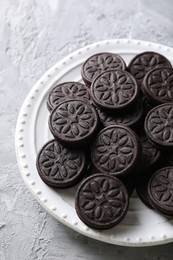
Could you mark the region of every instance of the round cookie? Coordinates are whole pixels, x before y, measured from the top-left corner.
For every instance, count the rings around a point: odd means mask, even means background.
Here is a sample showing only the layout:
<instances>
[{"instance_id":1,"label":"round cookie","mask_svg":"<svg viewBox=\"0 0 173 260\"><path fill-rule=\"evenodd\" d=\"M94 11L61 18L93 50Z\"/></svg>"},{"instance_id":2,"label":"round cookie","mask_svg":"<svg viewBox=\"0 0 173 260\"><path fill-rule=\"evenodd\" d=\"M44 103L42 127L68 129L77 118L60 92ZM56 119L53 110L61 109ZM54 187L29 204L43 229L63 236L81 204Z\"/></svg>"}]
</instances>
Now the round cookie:
<instances>
[{"instance_id":1,"label":"round cookie","mask_svg":"<svg viewBox=\"0 0 173 260\"><path fill-rule=\"evenodd\" d=\"M79 145L91 139L95 133L97 129L98 125L98 116L96 111L94 107L90 104L82 100L76 99L67 100L60 103L51 113L49 119L49 127L51 132L56 139L65 144L70 146Z\"/></svg>"},{"instance_id":2,"label":"round cookie","mask_svg":"<svg viewBox=\"0 0 173 260\"><path fill-rule=\"evenodd\" d=\"M140 157L141 147L138 138L134 132L130 128L120 125L113 125L105 128L99 132L93 143L91 147L91 159L94 166L97 171L106 173L116 176L126 174L133 170L137 163Z\"/></svg>"},{"instance_id":3,"label":"round cookie","mask_svg":"<svg viewBox=\"0 0 173 260\"><path fill-rule=\"evenodd\" d=\"M157 68L150 71L146 74L142 83L142 89L146 97L149 101L151 104L156 105L162 104L168 102L173 102L173 87L172 89L173 83L173 69L171 68Z\"/></svg>"},{"instance_id":4,"label":"round cookie","mask_svg":"<svg viewBox=\"0 0 173 260\"><path fill-rule=\"evenodd\" d=\"M133 76L129 73L125 71L119 70L114 70L110 71L107 71L100 74L93 80L91 87L91 95L93 100L97 106L104 110L113 111L122 110L133 105L137 100L139 92L139 90L136 82Z\"/></svg>"},{"instance_id":5,"label":"round cookie","mask_svg":"<svg viewBox=\"0 0 173 260\"><path fill-rule=\"evenodd\" d=\"M82 68L81 74L84 81L87 86L90 86L94 78L101 73L108 70L118 70L116 69L125 70L126 68L126 66L124 60L117 54L112 53L108 53L104 52L106 53L98 53L88 58L83 65Z\"/></svg>"},{"instance_id":6,"label":"round cookie","mask_svg":"<svg viewBox=\"0 0 173 260\"><path fill-rule=\"evenodd\" d=\"M128 66L128 70L135 78L139 86L140 87L144 77L148 71L155 68L168 67L172 68L172 66L170 62L167 58L160 54L155 52L144 52L135 56L131 61Z\"/></svg>"},{"instance_id":7,"label":"round cookie","mask_svg":"<svg viewBox=\"0 0 173 260\"><path fill-rule=\"evenodd\" d=\"M98 114L101 122L104 127L112 125L122 125L127 126L133 128L137 127L142 117L143 113L143 107L140 101L130 108L125 112L113 113L109 113L106 111L105 111L98 109Z\"/></svg>"},{"instance_id":8,"label":"round cookie","mask_svg":"<svg viewBox=\"0 0 173 260\"><path fill-rule=\"evenodd\" d=\"M148 192L150 201L154 209L155 209L169 216L173 216L173 192L172 194L173 186L173 167L166 167L159 170L151 177L149 182L148 185Z\"/></svg>"},{"instance_id":9,"label":"round cookie","mask_svg":"<svg viewBox=\"0 0 173 260\"><path fill-rule=\"evenodd\" d=\"M75 99L82 98L87 101L90 101L91 97L90 96L90 92L88 88L84 84L77 82L65 82L55 86L50 92L48 97L47 104L48 110L51 111L62 101L75 98Z\"/></svg>"},{"instance_id":10,"label":"round cookie","mask_svg":"<svg viewBox=\"0 0 173 260\"><path fill-rule=\"evenodd\" d=\"M148 113L145 119L144 127L146 134L153 144L160 148L161 149L166 150L173 151L173 103L165 103L154 108Z\"/></svg>"},{"instance_id":11,"label":"round cookie","mask_svg":"<svg viewBox=\"0 0 173 260\"><path fill-rule=\"evenodd\" d=\"M75 201L75 205L76 211L80 219L87 225L93 228L100 229L107 229L112 227L116 225L123 220L126 215L128 208L129 204L129 200L128 193L125 187L121 181L117 178L103 174L99 173L91 176L84 180L80 185L77 191Z\"/></svg>"},{"instance_id":12,"label":"round cookie","mask_svg":"<svg viewBox=\"0 0 173 260\"><path fill-rule=\"evenodd\" d=\"M84 151L71 149L65 147L56 140L51 140L44 145L40 151L37 156L36 166L39 174L42 180L47 184L54 187L59 188L68 188L73 186L81 180L84 177L85 159Z\"/></svg>"}]
</instances>

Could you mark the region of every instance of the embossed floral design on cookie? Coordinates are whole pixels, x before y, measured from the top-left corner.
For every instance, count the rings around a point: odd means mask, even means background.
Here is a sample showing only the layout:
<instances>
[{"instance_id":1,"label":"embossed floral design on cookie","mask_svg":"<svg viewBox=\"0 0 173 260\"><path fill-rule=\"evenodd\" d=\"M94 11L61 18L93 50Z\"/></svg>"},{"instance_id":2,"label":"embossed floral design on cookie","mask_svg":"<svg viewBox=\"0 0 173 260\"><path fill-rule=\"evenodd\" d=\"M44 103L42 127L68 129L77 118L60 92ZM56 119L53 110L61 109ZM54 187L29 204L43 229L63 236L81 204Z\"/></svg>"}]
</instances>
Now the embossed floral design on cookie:
<instances>
[{"instance_id":1,"label":"embossed floral design on cookie","mask_svg":"<svg viewBox=\"0 0 173 260\"><path fill-rule=\"evenodd\" d=\"M156 68L167 67L172 68L172 66L168 59L162 55L154 52L145 52L139 54L133 58L128 67L129 72L134 76L136 80L139 85L140 86L144 77L149 70Z\"/></svg>"},{"instance_id":2,"label":"embossed floral design on cookie","mask_svg":"<svg viewBox=\"0 0 173 260\"><path fill-rule=\"evenodd\" d=\"M143 108L141 102L137 102L133 107L128 109L129 110L125 112L120 114L121 113L114 114L116 113L110 113L106 111L100 110L98 110L98 114L101 122L105 127L111 125L116 125L114 124L120 125L124 125L132 128L136 126L140 120L142 116L143 112Z\"/></svg>"},{"instance_id":3,"label":"embossed floral design on cookie","mask_svg":"<svg viewBox=\"0 0 173 260\"><path fill-rule=\"evenodd\" d=\"M123 219L125 215L128 205L128 196L127 191L123 184L119 179L103 174L95 174L83 181L78 190L76 197L76 209L79 216L84 222L90 226L97 228L108 228L115 225Z\"/></svg>"},{"instance_id":4,"label":"embossed floral design on cookie","mask_svg":"<svg viewBox=\"0 0 173 260\"><path fill-rule=\"evenodd\" d=\"M101 74L97 77L95 79L92 83L91 87L91 91L92 97L95 103L100 107L104 109L114 110L121 109L127 107L132 104L137 99L138 93L138 87L136 82L132 75L131 76L128 72L122 71L116 70L118 71L108 71Z\"/></svg>"},{"instance_id":5,"label":"embossed floral design on cookie","mask_svg":"<svg viewBox=\"0 0 173 260\"><path fill-rule=\"evenodd\" d=\"M49 123L50 129L53 135L59 140L63 142L70 142L71 144L86 140L86 139L91 137L95 132L98 124L98 117L96 112L93 106L88 103L81 100L78 100L74 99L72 100L68 100L61 103L53 110L50 116Z\"/></svg>"},{"instance_id":6,"label":"embossed floral design on cookie","mask_svg":"<svg viewBox=\"0 0 173 260\"><path fill-rule=\"evenodd\" d=\"M146 118L145 121L145 130L147 135L154 143L160 147L167 149L173 149L173 103L165 103L165 104L158 106L154 108L148 113Z\"/></svg>"},{"instance_id":7,"label":"embossed floral design on cookie","mask_svg":"<svg viewBox=\"0 0 173 260\"><path fill-rule=\"evenodd\" d=\"M115 70L119 69L120 70L124 70L126 67L124 60L118 55L117 54L109 53L98 53L88 58L83 65L82 70L82 76L84 81L87 85L91 85L92 82L95 77L101 73L108 70Z\"/></svg>"},{"instance_id":8,"label":"embossed floral design on cookie","mask_svg":"<svg viewBox=\"0 0 173 260\"><path fill-rule=\"evenodd\" d=\"M91 157L94 167L100 172L106 172L112 175L117 175L126 173L132 169L137 162L139 158L140 154L140 147L138 139L134 132L130 128L123 126L114 125L105 128L99 133L92 147L91 152Z\"/></svg>"},{"instance_id":9,"label":"embossed floral design on cookie","mask_svg":"<svg viewBox=\"0 0 173 260\"><path fill-rule=\"evenodd\" d=\"M173 69L169 68L159 68L151 70L147 73L143 81L143 89L145 94L149 101L153 103L154 104L159 104L157 105L167 102L173 102Z\"/></svg>"},{"instance_id":10,"label":"embossed floral design on cookie","mask_svg":"<svg viewBox=\"0 0 173 260\"><path fill-rule=\"evenodd\" d=\"M165 167L156 172L151 178L149 182L148 190L149 192L151 202L153 205L153 207L157 209L166 214L171 215L173 216L173 167Z\"/></svg>"},{"instance_id":11,"label":"embossed floral design on cookie","mask_svg":"<svg viewBox=\"0 0 173 260\"><path fill-rule=\"evenodd\" d=\"M41 178L47 183L50 185L61 188L70 187L74 185L77 182L78 178L82 177L82 173L84 169L85 163L85 157L83 152L81 151L69 149L70 148L65 147L55 140L52 140L47 143L44 146L39 153L37 157L37 168Z\"/></svg>"},{"instance_id":12,"label":"embossed floral design on cookie","mask_svg":"<svg viewBox=\"0 0 173 260\"><path fill-rule=\"evenodd\" d=\"M71 98L71 99L76 98L82 98L87 101L90 101L91 97L90 98L90 93L88 87L87 88L84 84L77 82L64 82L66 83L59 84L53 88L49 94L47 104L48 108L50 111L56 107L61 101Z\"/></svg>"}]
</instances>

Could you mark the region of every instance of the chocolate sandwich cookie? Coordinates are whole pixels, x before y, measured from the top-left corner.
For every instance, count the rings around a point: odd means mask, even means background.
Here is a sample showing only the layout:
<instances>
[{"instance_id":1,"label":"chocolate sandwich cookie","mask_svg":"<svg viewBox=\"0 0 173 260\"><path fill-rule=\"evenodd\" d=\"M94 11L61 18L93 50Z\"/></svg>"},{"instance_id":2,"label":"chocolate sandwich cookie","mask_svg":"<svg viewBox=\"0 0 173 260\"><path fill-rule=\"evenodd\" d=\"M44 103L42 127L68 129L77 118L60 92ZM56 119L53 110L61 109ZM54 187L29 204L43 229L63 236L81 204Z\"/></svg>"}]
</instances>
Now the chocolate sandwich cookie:
<instances>
[{"instance_id":1,"label":"chocolate sandwich cookie","mask_svg":"<svg viewBox=\"0 0 173 260\"><path fill-rule=\"evenodd\" d=\"M68 188L73 186L77 183L84 177L85 161L85 156L83 151L74 149L70 149L65 147L56 140L51 140L44 145L38 154L36 164L38 172L42 180L47 184L54 187L59 188Z\"/></svg>"},{"instance_id":2,"label":"chocolate sandwich cookie","mask_svg":"<svg viewBox=\"0 0 173 260\"><path fill-rule=\"evenodd\" d=\"M110 175L116 176L126 174L132 171L138 162L140 155L141 149L140 144L138 138L134 132L130 128L120 125L113 125L107 127L100 131L95 140L91 146L91 159L94 166L97 171L107 173Z\"/></svg>"},{"instance_id":3,"label":"chocolate sandwich cookie","mask_svg":"<svg viewBox=\"0 0 173 260\"><path fill-rule=\"evenodd\" d=\"M143 81L142 82L142 89L146 97L153 106L161 104L168 102L173 102L173 87L172 89L173 83L173 69L171 68L157 68L148 72L145 76Z\"/></svg>"},{"instance_id":4,"label":"chocolate sandwich cookie","mask_svg":"<svg viewBox=\"0 0 173 260\"><path fill-rule=\"evenodd\" d=\"M136 167L135 171L141 171L141 172L146 170L147 169L151 168L153 169L158 161L159 161L161 153L159 149L154 146L149 140L144 132L142 132L139 137L141 145L142 150L141 151L141 157L139 163L140 164Z\"/></svg>"},{"instance_id":5,"label":"chocolate sandwich cookie","mask_svg":"<svg viewBox=\"0 0 173 260\"><path fill-rule=\"evenodd\" d=\"M167 58L162 55L158 53L152 52L144 52L135 56L131 61L128 66L128 70L135 78L139 86L140 87L144 77L148 71L155 68L168 67L172 68L172 66L170 62Z\"/></svg>"},{"instance_id":6,"label":"chocolate sandwich cookie","mask_svg":"<svg viewBox=\"0 0 173 260\"><path fill-rule=\"evenodd\" d=\"M98 109L98 114L101 122L104 127L112 125L124 125L130 127L134 129L134 128L138 127L143 114L143 107L141 103L142 102L137 102L134 106L130 108L126 111L117 113L109 113L106 111L105 111Z\"/></svg>"},{"instance_id":7,"label":"chocolate sandwich cookie","mask_svg":"<svg viewBox=\"0 0 173 260\"><path fill-rule=\"evenodd\" d=\"M112 71L107 71L100 74L93 80L91 87L91 94L92 98L97 106L104 110L113 111L122 110L127 108L131 106L137 101L138 95L139 93L137 84L133 76L129 73L125 71L117 70Z\"/></svg>"},{"instance_id":8,"label":"chocolate sandwich cookie","mask_svg":"<svg viewBox=\"0 0 173 260\"><path fill-rule=\"evenodd\" d=\"M157 171L150 179L150 180L148 184L148 192L151 205L152 203L153 208L169 216L173 216L173 192L172 194L173 188L173 167L166 167Z\"/></svg>"},{"instance_id":9,"label":"chocolate sandwich cookie","mask_svg":"<svg viewBox=\"0 0 173 260\"><path fill-rule=\"evenodd\" d=\"M148 183L151 177L152 173L148 172L150 173L141 174L141 172L138 172L138 176L136 176L135 186L137 194L141 201L148 207L152 209L153 208L150 202L148 191Z\"/></svg>"},{"instance_id":10,"label":"chocolate sandwich cookie","mask_svg":"<svg viewBox=\"0 0 173 260\"><path fill-rule=\"evenodd\" d=\"M122 175L118 176L115 176L119 179L120 179L125 186L128 192L129 196L131 196L134 190L135 186L135 176L133 175ZM87 169L87 175L88 177L92 175L96 174L99 172L92 166L94 165L90 164ZM107 174L107 175L109 174L105 173L103 174Z\"/></svg>"},{"instance_id":11,"label":"chocolate sandwich cookie","mask_svg":"<svg viewBox=\"0 0 173 260\"><path fill-rule=\"evenodd\" d=\"M112 227L116 225L123 220L126 215L128 208L129 204L129 200L128 193L125 187L121 181L117 178L103 174L99 173L91 176L84 180L80 185L77 191L75 201L75 205L76 211L80 219L87 225L93 228L100 229L107 229Z\"/></svg>"},{"instance_id":12,"label":"chocolate sandwich cookie","mask_svg":"<svg viewBox=\"0 0 173 260\"><path fill-rule=\"evenodd\" d=\"M165 103L154 108L148 113L145 119L144 127L146 134L152 143L161 149L166 150L173 151L173 103Z\"/></svg>"},{"instance_id":13,"label":"chocolate sandwich cookie","mask_svg":"<svg viewBox=\"0 0 173 260\"><path fill-rule=\"evenodd\" d=\"M87 86L90 86L94 78L99 74L105 71L110 70L125 70L126 68L126 66L124 60L119 55L112 53L98 53L88 58L83 65L82 68L81 74L84 81Z\"/></svg>"},{"instance_id":14,"label":"chocolate sandwich cookie","mask_svg":"<svg viewBox=\"0 0 173 260\"><path fill-rule=\"evenodd\" d=\"M59 84L52 89L49 94L47 102L47 106L49 111L51 111L62 101L75 98L75 99L82 98L87 101L90 101L91 97L90 96L90 92L88 88L84 84L77 82L64 82L66 83Z\"/></svg>"},{"instance_id":15,"label":"chocolate sandwich cookie","mask_svg":"<svg viewBox=\"0 0 173 260\"><path fill-rule=\"evenodd\" d=\"M76 99L67 100L60 103L51 113L49 119L49 127L51 132L56 139L65 144L72 146L76 145L80 145L92 138L96 131L98 126L98 116L96 111L94 107L90 104L81 99L82 100Z\"/></svg>"}]
</instances>

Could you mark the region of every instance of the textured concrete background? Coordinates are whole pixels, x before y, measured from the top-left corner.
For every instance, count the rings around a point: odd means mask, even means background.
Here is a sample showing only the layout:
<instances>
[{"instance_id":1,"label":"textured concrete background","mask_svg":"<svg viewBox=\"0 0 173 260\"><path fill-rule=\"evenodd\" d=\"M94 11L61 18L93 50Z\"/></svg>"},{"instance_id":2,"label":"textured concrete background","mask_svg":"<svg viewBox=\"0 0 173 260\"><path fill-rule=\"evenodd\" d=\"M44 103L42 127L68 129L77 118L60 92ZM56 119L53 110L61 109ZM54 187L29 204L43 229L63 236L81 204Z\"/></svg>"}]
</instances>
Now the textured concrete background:
<instances>
[{"instance_id":1,"label":"textured concrete background","mask_svg":"<svg viewBox=\"0 0 173 260\"><path fill-rule=\"evenodd\" d=\"M17 116L24 98L37 79L50 67L67 54L89 43L103 39L118 38L134 38L148 40L173 46L173 35L172 24L173 4L171 0L158 1L144 0L87 0L83 1L77 0L58 1L54 0L0 0L0 125L0 241L0 260L31 260L36 259L40 260L77 259L111 259L123 260L125 259L158 260L172 259L173 248L172 244L149 248L127 248L105 244L80 235L59 223L45 212L38 204L27 189L22 181L16 161L14 146L14 135Z\"/></svg>"}]
</instances>

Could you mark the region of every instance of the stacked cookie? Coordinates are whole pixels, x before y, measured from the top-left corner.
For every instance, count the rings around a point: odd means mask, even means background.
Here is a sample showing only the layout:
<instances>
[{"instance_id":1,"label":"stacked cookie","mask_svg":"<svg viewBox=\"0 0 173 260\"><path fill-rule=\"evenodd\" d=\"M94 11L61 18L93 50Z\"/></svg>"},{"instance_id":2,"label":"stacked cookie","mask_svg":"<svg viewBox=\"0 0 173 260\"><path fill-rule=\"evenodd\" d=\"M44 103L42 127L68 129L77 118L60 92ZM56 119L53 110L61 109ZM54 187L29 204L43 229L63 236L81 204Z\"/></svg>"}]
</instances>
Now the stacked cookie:
<instances>
[{"instance_id":1,"label":"stacked cookie","mask_svg":"<svg viewBox=\"0 0 173 260\"><path fill-rule=\"evenodd\" d=\"M173 216L173 166L173 157L171 153L173 149L173 70L170 62L160 54L152 52L146 52L138 55L131 61L127 67L123 59L119 55L110 53L98 53L88 58L82 66L82 76L84 84L76 82L67 82L57 85L50 91L47 102L47 107L50 112L49 127L54 139L45 144L38 154L36 164L39 175L45 183L56 188L69 188L81 182L76 193L75 203L76 211L81 220L91 227L100 229L104 229L112 227L119 223L127 214L129 203L129 199L135 187L139 198L149 207L169 216Z\"/></svg>"}]
</instances>

